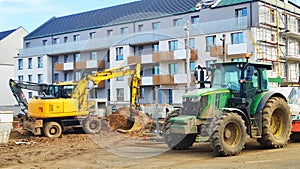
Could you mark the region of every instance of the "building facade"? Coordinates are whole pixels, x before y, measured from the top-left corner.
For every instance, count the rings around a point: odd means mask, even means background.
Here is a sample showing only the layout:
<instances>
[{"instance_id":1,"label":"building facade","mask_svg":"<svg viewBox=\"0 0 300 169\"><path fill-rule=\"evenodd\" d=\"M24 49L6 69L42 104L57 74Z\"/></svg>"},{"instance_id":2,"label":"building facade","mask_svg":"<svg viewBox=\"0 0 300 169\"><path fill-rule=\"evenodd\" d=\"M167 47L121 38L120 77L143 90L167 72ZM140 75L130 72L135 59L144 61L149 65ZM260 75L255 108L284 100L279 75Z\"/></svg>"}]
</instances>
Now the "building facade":
<instances>
[{"instance_id":1,"label":"building facade","mask_svg":"<svg viewBox=\"0 0 300 169\"><path fill-rule=\"evenodd\" d=\"M19 28L11 30L0 32L0 67L1 77L0 81L1 87L1 92L0 105L3 106L11 106L15 104L15 101L9 87L8 83L10 78L12 78L13 79L15 75L14 70L15 69L14 62L14 58L18 56L16 55L20 52L18 50L23 47L23 37L25 37L28 33L23 27L19 27Z\"/></svg>"},{"instance_id":2,"label":"building facade","mask_svg":"<svg viewBox=\"0 0 300 169\"><path fill-rule=\"evenodd\" d=\"M207 3L196 0L143 0L127 4L66 16L51 19L24 38L24 48L20 50L20 56L15 59L17 65L21 63L25 65L23 70L16 70L16 78L31 81L45 83L53 83L57 81L78 81L85 74L119 66L132 66L138 62L142 65L141 77L142 76L140 103L181 103L181 96L188 86L194 87L192 72L197 65L208 67L212 63L224 60L228 61L243 60L247 54L251 54L251 60L273 63L274 70L269 75L273 77L281 76L285 81L298 82L299 76L299 24L300 12L298 6L287 1L263 0L236 0L232 1L220 0L211 3ZM130 77L122 77L106 81L104 85L99 86L95 89L92 97L105 98L112 102L128 102L130 98L130 89L129 85ZM209 70L205 73L209 77ZM187 72L188 66L191 72ZM189 80L190 85L186 85Z\"/></svg>"}]
</instances>

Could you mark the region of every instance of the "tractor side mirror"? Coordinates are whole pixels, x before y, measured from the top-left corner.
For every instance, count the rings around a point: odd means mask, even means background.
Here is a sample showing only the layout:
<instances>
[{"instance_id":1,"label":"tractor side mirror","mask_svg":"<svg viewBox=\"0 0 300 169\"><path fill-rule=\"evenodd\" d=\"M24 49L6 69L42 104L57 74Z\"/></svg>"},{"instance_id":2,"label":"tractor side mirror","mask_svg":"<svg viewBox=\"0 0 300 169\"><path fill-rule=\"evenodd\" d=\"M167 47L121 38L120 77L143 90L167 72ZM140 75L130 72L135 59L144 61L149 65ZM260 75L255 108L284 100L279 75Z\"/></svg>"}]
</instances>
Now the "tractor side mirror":
<instances>
[{"instance_id":1,"label":"tractor side mirror","mask_svg":"<svg viewBox=\"0 0 300 169\"><path fill-rule=\"evenodd\" d=\"M248 81L252 81L252 77L254 74L254 67L252 66L248 66L246 71L247 71L245 80Z\"/></svg>"}]
</instances>

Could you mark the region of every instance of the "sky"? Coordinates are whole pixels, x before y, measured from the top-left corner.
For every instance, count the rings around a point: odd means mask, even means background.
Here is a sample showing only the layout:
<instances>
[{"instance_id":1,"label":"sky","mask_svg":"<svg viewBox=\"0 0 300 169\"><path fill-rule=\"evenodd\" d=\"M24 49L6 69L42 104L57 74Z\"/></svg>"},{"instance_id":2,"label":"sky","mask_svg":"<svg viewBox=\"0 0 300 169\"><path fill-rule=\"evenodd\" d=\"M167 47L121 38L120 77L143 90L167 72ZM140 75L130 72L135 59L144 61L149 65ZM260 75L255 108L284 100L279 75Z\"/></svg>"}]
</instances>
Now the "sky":
<instances>
[{"instance_id":1,"label":"sky","mask_svg":"<svg viewBox=\"0 0 300 169\"><path fill-rule=\"evenodd\" d=\"M77 13L108 7L126 3L133 2L139 0L0 0L0 32L15 29L21 26L25 28L29 32L31 32L53 17L58 17Z\"/></svg>"},{"instance_id":2,"label":"sky","mask_svg":"<svg viewBox=\"0 0 300 169\"><path fill-rule=\"evenodd\" d=\"M117 5L132 2L139 0L0 0L0 32L8 30L15 29L21 26L25 28L29 32L31 32L53 17L58 17L78 13ZM300 0L290 0L298 5L300 5Z\"/></svg>"}]
</instances>

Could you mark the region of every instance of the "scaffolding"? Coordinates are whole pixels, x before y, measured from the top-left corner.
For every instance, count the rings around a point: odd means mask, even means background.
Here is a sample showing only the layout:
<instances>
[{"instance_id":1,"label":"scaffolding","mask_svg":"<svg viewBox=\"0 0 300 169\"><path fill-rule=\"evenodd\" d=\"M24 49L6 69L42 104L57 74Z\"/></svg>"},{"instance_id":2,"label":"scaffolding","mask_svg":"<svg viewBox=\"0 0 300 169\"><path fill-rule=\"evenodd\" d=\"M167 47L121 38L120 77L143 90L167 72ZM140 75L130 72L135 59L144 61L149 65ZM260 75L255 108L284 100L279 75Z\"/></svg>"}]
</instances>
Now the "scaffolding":
<instances>
[{"instance_id":1,"label":"scaffolding","mask_svg":"<svg viewBox=\"0 0 300 169\"><path fill-rule=\"evenodd\" d=\"M299 65L300 61L299 48L299 44L300 36L295 38L290 32L299 32L298 19L300 16L294 13L299 11L299 9L294 9L288 2L284 2L277 0L264 0L259 3L259 23L256 32L256 42L260 52L263 53L257 56L257 60L273 63L273 70L270 74L270 76L275 77L282 77L286 82L291 81L298 81L299 73Z\"/></svg>"}]
</instances>

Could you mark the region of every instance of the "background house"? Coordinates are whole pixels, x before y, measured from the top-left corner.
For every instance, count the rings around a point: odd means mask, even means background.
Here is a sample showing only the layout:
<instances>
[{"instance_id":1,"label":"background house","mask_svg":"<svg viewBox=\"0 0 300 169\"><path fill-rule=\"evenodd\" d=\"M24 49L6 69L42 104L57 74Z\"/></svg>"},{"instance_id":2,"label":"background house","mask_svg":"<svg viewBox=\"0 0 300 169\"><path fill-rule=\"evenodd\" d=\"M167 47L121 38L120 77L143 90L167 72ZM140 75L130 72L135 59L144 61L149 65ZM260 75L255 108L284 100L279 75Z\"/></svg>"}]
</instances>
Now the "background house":
<instances>
[{"instance_id":1,"label":"background house","mask_svg":"<svg viewBox=\"0 0 300 169\"><path fill-rule=\"evenodd\" d=\"M0 84L1 92L0 105L3 106L10 105L14 105L15 101L14 97L11 93L8 83L8 82L10 78L14 79L14 57L18 57L19 49L23 48L23 37L25 37L28 33L23 27L19 27L19 28L11 30L0 32L0 75L1 73Z\"/></svg>"}]
</instances>

